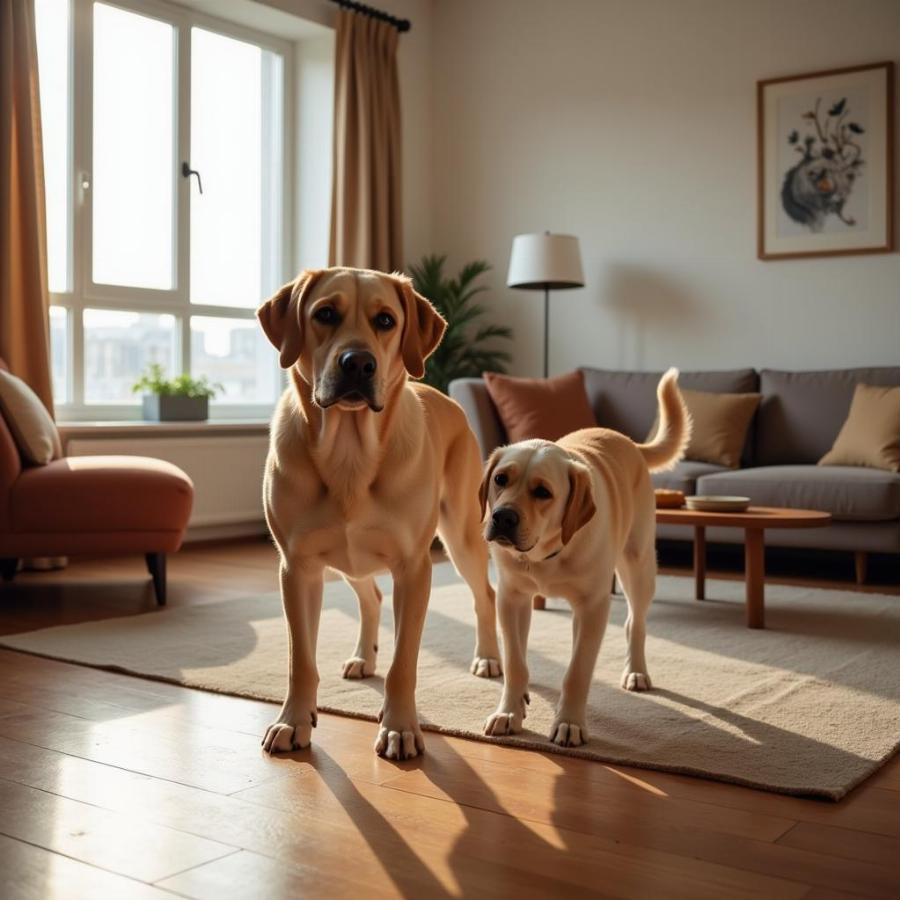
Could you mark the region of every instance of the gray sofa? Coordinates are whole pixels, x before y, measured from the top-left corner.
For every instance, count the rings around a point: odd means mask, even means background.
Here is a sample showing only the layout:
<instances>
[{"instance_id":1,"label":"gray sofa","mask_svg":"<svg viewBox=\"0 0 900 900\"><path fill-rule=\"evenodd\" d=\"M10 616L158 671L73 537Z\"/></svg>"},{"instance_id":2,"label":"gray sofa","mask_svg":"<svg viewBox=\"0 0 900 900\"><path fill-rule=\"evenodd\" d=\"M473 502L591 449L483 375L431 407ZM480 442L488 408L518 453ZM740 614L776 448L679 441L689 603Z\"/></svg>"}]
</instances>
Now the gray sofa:
<instances>
[{"instance_id":1,"label":"gray sofa","mask_svg":"<svg viewBox=\"0 0 900 900\"><path fill-rule=\"evenodd\" d=\"M856 383L884 386L900 386L900 366L804 372L743 369L727 371L681 372L680 385L697 391L734 393L757 392L763 396L743 449L741 469L733 470L702 462L684 461L673 471L654 475L655 486L679 489L688 494L748 495L754 504L816 509L831 512L834 522L827 528L767 531L766 545L856 551L859 574L864 572L865 552L900 554L900 475L875 469L815 465L831 447L846 418ZM583 368L587 393L599 425L617 430L638 441L645 440L656 413L655 389L661 373L630 372ZM464 407L484 457L507 440L502 425L482 379L460 379L450 383L450 395ZM741 529L708 529L709 542L738 543L744 538ZM691 528L663 524L658 530L659 538L691 539Z\"/></svg>"}]
</instances>

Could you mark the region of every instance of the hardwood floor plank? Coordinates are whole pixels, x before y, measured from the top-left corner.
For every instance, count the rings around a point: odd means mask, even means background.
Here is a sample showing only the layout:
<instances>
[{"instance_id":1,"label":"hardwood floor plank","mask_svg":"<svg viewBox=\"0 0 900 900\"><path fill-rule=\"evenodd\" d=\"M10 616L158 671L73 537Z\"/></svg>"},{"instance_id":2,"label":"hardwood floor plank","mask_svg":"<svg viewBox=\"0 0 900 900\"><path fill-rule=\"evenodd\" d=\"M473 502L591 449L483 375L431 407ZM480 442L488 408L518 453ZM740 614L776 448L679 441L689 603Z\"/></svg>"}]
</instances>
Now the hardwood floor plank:
<instances>
[{"instance_id":1,"label":"hardwood floor plank","mask_svg":"<svg viewBox=\"0 0 900 900\"><path fill-rule=\"evenodd\" d=\"M315 896L337 900L348 898L359 900L361 888L359 884L343 880L338 873L326 873L297 864L290 864L248 851L242 851L223 859L197 867L162 881L158 886L175 892L179 895L197 900L245 900L249 897L263 897L267 898ZM367 898L389 898L397 896L392 887L382 889L369 884L365 894Z\"/></svg>"},{"instance_id":2,"label":"hardwood floor plank","mask_svg":"<svg viewBox=\"0 0 900 900\"><path fill-rule=\"evenodd\" d=\"M130 816L114 813L0 778L0 833L111 872L139 880L151 882L234 852L236 848L137 820Z\"/></svg>"},{"instance_id":3,"label":"hardwood floor plank","mask_svg":"<svg viewBox=\"0 0 900 900\"><path fill-rule=\"evenodd\" d=\"M111 873L79 861L0 834L0 875L4 900L97 900L101 898L115 898L119 900L171 900L172 894L161 889Z\"/></svg>"},{"instance_id":4,"label":"hardwood floor plank","mask_svg":"<svg viewBox=\"0 0 900 900\"><path fill-rule=\"evenodd\" d=\"M900 791L900 754L896 754L892 759L887 762L884 766L867 781L868 786L877 787L887 790Z\"/></svg>"},{"instance_id":5,"label":"hardwood floor plank","mask_svg":"<svg viewBox=\"0 0 900 900\"><path fill-rule=\"evenodd\" d=\"M190 725L159 730L153 738L148 737L149 728L140 727L131 718L100 723L36 709L0 717L0 735L111 765L221 793L230 793L261 782L276 774L271 760L261 757L258 737L232 732L215 732L207 727Z\"/></svg>"},{"instance_id":6,"label":"hardwood floor plank","mask_svg":"<svg viewBox=\"0 0 900 900\"><path fill-rule=\"evenodd\" d=\"M779 844L852 860L873 863L893 871L897 895L900 895L900 838L832 826L801 822L777 840Z\"/></svg>"}]
</instances>

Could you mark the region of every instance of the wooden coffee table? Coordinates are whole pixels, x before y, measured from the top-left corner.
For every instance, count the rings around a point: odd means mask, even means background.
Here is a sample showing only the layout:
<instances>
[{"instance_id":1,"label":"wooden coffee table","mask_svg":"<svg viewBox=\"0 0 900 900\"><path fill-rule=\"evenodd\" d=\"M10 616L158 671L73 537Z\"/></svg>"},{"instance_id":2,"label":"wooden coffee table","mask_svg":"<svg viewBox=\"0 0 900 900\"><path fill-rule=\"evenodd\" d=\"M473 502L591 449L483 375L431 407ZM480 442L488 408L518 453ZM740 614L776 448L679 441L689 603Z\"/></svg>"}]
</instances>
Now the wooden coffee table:
<instances>
[{"instance_id":1,"label":"wooden coffee table","mask_svg":"<svg viewBox=\"0 0 900 900\"><path fill-rule=\"evenodd\" d=\"M802 528L827 526L832 521L829 513L811 510L765 507L751 507L744 513L703 512L684 508L674 509L657 508L656 513L657 524L689 525L694 527L694 569L696 599L705 600L706 550L706 527L718 527L744 528L746 601L747 627L752 628L765 628L764 591L765 570L764 551L764 533L767 528Z\"/></svg>"}]
</instances>

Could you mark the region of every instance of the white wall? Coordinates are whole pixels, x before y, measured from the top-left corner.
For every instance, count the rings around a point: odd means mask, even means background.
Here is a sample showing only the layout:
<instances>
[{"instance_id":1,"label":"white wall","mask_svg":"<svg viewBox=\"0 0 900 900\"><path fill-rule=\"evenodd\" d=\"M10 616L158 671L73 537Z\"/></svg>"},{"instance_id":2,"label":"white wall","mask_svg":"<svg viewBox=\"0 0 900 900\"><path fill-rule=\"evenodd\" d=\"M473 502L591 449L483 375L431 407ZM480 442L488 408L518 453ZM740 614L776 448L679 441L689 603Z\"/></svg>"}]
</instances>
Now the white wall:
<instances>
[{"instance_id":1,"label":"white wall","mask_svg":"<svg viewBox=\"0 0 900 900\"><path fill-rule=\"evenodd\" d=\"M900 254L769 262L755 259L756 193L755 81L760 78L900 58L900 2L896 0L488 0L436 0L433 27L434 129L433 248L450 253L454 264L482 256L492 261L495 317L516 329L514 372L539 375L542 362L542 295L504 288L511 237L517 233L545 229L580 236L588 285L582 290L557 293L553 299L551 372L560 372L582 364L628 368L764 366L794 368L900 363Z\"/></svg>"}]
</instances>

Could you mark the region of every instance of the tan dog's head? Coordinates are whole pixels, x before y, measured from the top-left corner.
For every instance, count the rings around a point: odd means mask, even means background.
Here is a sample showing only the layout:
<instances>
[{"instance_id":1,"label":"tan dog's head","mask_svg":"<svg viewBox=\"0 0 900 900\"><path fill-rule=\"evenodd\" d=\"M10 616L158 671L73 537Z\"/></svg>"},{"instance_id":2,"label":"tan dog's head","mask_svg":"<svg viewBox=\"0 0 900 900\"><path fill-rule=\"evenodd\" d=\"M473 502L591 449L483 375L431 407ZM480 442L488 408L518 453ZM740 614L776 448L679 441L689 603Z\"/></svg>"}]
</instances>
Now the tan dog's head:
<instances>
[{"instance_id":1,"label":"tan dog's head","mask_svg":"<svg viewBox=\"0 0 900 900\"><path fill-rule=\"evenodd\" d=\"M496 449L487 462L480 492L482 511L488 513L485 534L486 539L509 552L528 556L535 561L555 555L596 512L589 468L556 444L539 440L531 440Z\"/></svg>"},{"instance_id":2,"label":"tan dog's head","mask_svg":"<svg viewBox=\"0 0 900 900\"><path fill-rule=\"evenodd\" d=\"M342 409L357 410L368 408L377 412L383 410L388 387L408 375L418 378L424 374L424 362L439 343L447 324L426 299L414 291L408 277L358 269L335 268L301 273L296 280L283 287L256 311L268 339L280 350L280 364L285 369L297 364L302 377L312 386L313 399L322 409L335 405Z\"/></svg>"}]
</instances>

